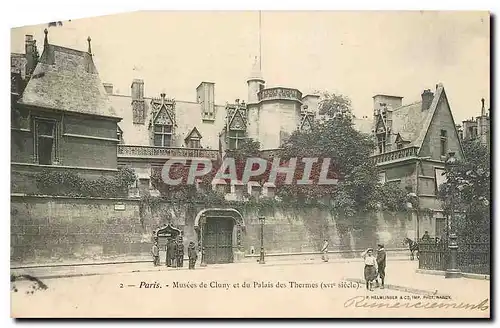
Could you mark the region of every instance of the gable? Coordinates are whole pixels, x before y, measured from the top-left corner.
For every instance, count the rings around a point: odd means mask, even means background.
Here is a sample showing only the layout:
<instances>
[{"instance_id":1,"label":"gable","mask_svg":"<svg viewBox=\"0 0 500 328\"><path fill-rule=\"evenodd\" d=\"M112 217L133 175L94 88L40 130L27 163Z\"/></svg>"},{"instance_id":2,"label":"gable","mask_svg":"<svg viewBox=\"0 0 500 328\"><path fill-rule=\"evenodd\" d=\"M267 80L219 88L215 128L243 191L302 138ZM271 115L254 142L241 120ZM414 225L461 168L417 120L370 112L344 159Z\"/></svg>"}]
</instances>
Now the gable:
<instances>
[{"instance_id":1,"label":"gable","mask_svg":"<svg viewBox=\"0 0 500 328\"><path fill-rule=\"evenodd\" d=\"M194 139L201 139L202 137L197 128L195 126L187 136L185 139L185 140Z\"/></svg>"},{"instance_id":2,"label":"gable","mask_svg":"<svg viewBox=\"0 0 500 328\"><path fill-rule=\"evenodd\" d=\"M381 133L386 132L386 125L383 118L382 114L378 114L380 115L377 115L377 122L376 126L375 133Z\"/></svg>"},{"instance_id":3,"label":"gable","mask_svg":"<svg viewBox=\"0 0 500 328\"><path fill-rule=\"evenodd\" d=\"M299 129L304 131L308 131L312 129L312 122L313 116L308 114L304 114L306 115L303 115L302 121L300 126Z\"/></svg>"},{"instance_id":4,"label":"gable","mask_svg":"<svg viewBox=\"0 0 500 328\"><path fill-rule=\"evenodd\" d=\"M448 100L442 85L439 89L439 97L434 99L431 109L433 109L433 115L429 117L428 123L425 129L421 132L422 140L420 147L419 156L424 157L429 156L433 159L438 160L444 160L441 156L440 150L441 130L445 130L447 135L447 151L454 151L458 159L463 159L463 152L459 137Z\"/></svg>"},{"instance_id":5,"label":"gable","mask_svg":"<svg viewBox=\"0 0 500 328\"><path fill-rule=\"evenodd\" d=\"M246 123L243 117L242 116L241 111L237 110L236 110L230 122L229 127L230 130L245 130L246 128Z\"/></svg>"},{"instance_id":6,"label":"gable","mask_svg":"<svg viewBox=\"0 0 500 328\"><path fill-rule=\"evenodd\" d=\"M167 110L165 105L163 105L155 117L153 123L159 125L173 125L173 120Z\"/></svg>"}]
</instances>

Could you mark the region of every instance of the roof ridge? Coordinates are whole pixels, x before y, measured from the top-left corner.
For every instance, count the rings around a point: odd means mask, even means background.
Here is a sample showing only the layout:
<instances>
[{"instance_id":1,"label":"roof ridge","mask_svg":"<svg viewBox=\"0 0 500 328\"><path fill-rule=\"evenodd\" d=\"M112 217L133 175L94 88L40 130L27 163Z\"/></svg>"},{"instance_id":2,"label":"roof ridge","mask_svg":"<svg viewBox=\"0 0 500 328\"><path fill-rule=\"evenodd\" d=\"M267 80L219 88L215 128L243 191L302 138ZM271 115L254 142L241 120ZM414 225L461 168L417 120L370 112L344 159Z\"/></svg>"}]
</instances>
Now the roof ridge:
<instances>
[{"instance_id":1,"label":"roof ridge","mask_svg":"<svg viewBox=\"0 0 500 328\"><path fill-rule=\"evenodd\" d=\"M68 51L74 53L75 53L78 55L91 55L86 51L80 50L63 46L51 44L49 44L49 46L54 48L55 49L63 50L64 51Z\"/></svg>"},{"instance_id":2,"label":"roof ridge","mask_svg":"<svg viewBox=\"0 0 500 328\"><path fill-rule=\"evenodd\" d=\"M402 109L406 107L412 106L416 104L423 102L421 100L419 101L415 101L411 103L410 103L397 107L393 109L392 110L394 111Z\"/></svg>"}]
</instances>

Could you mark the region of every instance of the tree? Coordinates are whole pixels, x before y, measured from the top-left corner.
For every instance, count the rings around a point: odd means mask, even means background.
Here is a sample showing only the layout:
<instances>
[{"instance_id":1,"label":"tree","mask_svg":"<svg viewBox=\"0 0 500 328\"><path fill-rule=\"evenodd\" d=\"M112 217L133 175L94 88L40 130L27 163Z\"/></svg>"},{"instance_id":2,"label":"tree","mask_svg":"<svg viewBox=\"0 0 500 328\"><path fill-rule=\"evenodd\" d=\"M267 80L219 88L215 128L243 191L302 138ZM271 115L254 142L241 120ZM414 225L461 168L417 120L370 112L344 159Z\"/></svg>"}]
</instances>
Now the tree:
<instances>
[{"instance_id":1,"label":"tree","mask_svg":"<svg viewBox=\"0 0 500 328\"><path fill-rule=\"evenodd\" d=\"M339 181L338 185L298 185L280 186L277 193L282 197L299 199L305 201L315 201L322 196L329 196L334 209L347 216L352 216L357 213L373 209L380 200L377 197L379 187L376 165L369 158L374 147L374 142L371 136L361 133L354 128L351 102L347 96L323 92L319 107L319 112L321 119L315 122L309 131L295 131L283 146L282 157L286 159L294 157L314 157L331 159L330 171ZM313 169L313 175L320 171Z\"/></svg>"},{"instance_id":2,"label":"tree","mask_svg":"<svg viewBox=\"0 0 500 328\"><path fill-rule=\"evenodd\" d=\"M438 195L439 199L443 201L443 206L447 216L452 210L451 196L453 196L453 206L454 208L458 234L465 237L474 235L489 236L490 232L490 211L491 195L490 154L487 146L481 144L479 140L467 140L462 143L465 159L457 162L454 166L449 168L446 173L446 181L440 188Z\"/></svg>"}]
</instances>

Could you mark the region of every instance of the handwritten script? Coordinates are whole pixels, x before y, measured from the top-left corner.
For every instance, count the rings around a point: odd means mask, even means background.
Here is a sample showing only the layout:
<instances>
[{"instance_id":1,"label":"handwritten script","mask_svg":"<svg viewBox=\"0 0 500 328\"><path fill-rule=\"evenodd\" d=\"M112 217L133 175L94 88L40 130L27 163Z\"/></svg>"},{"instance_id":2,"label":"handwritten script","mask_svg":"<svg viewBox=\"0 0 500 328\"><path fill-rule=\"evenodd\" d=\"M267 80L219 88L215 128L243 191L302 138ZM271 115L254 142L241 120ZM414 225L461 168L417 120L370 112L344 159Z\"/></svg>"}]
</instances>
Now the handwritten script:
<instances>
[{"instance_id":1,"label":"handwritten script","mask_svg":"<svg viewBox=\"0 0 500 328\"><path fill-rule=\"evenodd\" d=\"M405 301L401 302L397 301L384 301L372 300L365 296L357 296L347 300L344 304L345 308L353 307L358 308L405 308L428 309L438 309L443 308L447 309L451 308L456 309L472 310L487 311L489 308L489 299L485 299L479 303L476 304L451 302L435 301L425 301L411 302Z\"/></svg>"}]
</instances>

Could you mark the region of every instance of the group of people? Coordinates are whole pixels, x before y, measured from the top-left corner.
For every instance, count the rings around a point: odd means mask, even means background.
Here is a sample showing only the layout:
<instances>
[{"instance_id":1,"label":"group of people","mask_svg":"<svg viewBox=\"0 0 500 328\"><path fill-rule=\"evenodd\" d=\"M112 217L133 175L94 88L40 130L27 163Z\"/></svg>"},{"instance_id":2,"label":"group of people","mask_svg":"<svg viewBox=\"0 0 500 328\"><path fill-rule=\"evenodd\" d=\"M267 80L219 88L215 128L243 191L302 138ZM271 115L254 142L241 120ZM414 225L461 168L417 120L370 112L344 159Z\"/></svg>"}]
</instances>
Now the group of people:
<instances>
[{"instance_id":1,"label":"group of people","mask_svg":"<svg viewBox=\"0 0 500 328\"><path fill-rule=\"evenodd\" d=\"M374 256L374 252L372 248L368 248L365 252L362 253L362 258L363 256L365 266L364 269L364 275L366 283L366 289L372 291L374 283L378 286L383 289L385 280L386 257L386 253L383 244L378 244L378 248L376 257ZM380 278L381 282L380 286L378 279Z\"/></svg>"},{"instance_id":2,"label":"group of people","mask_svg":"<svg viewBox=\"0 0 500 328\"><path fill-rule=\"evenodd\" d=\"M377 254L375 258L373 248L368 248L362 255L365 265L364 270L364 274L366 285L367 290L373 291L373 287L374 283L380 288L384 289L385 278L386 258L386 254L385 249L383 244L378 244ZM323 245L321 249L322 255L322 259L325 263L329 261L328 254L328 248L329 244L328 239L324 239ZM378 282L380 277L380 283Z\"/></svg>"},{"instance_id":3,"label":"group of people","mask_svg":"<svg viewBox=\"0 0 500 328\"><path fill-rule=\"evenodd\" d=\"M166 267L183 267L184 259L184 244L181 235L177 240L173 240L169 239L166 246ZM188 246L189 269L195 269L195 264L198 257L195 244L192 240ZM154 244L152 247L151 253L153 257L153 262L154 266L159 266L160 262L158 242L158 238L155 238Z\"/></svg>"}]
</instances>

